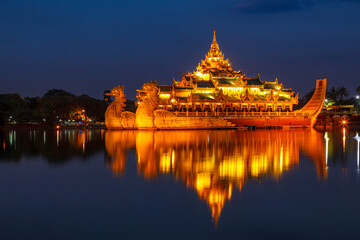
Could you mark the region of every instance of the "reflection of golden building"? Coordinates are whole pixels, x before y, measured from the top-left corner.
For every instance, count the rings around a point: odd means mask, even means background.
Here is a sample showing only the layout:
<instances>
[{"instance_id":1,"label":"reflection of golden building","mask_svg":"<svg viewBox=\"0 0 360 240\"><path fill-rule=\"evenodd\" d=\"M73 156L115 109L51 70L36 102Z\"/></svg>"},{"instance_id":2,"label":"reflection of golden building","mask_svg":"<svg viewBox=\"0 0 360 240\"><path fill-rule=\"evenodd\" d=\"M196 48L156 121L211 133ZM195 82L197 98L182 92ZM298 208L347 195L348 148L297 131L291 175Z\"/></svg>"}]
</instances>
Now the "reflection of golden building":
<instances>
[{"instance_id":1,"label":"reflection of golden building","mask_svg":"<svg viewBox=\"0 0 360 240\"><path fill-rule=\"evenodd\" d=\"M116 175L121 175L125 172L126 156L126 150L133 148L135 148L135 136L133 131L107 131L105 135L105 144L107 155L110 156L106 159L107 164L111 166L111 168Z\"/></svg>"},{"instance_id":2,"label":"reflection of golden building","mask_svg":"<svg viewBox=\"0 0 360 240\"><path fill-rule=\"evenodd\" d=\"M214 221L217 222L226 201L231 199L233 189L241 189L244 183L249 179L260 179L264 176L272 176L277 180L284 172L299 165L299 152L302 151L309 156L315 163L319 177L326 178L326 167L324 138L321 134L311 130L279 131L237 131L233 130L223 131L141 131L129 132L128 139L118 140L123 133L108 131L105 138L108 154L114 158L114 163L118 161L124 162L125 148L117 146L120 142L126 142L132 147L136 143L138 170L147 178L152 178L162 174L172 173L177 178L181 178L186 186L196 189L200 198L207 202L211 210ZM114 149L118 147L122 149L122 154L117 153ZM116 163L113 171L118 171Z\"/></svg>"}]
</instances>

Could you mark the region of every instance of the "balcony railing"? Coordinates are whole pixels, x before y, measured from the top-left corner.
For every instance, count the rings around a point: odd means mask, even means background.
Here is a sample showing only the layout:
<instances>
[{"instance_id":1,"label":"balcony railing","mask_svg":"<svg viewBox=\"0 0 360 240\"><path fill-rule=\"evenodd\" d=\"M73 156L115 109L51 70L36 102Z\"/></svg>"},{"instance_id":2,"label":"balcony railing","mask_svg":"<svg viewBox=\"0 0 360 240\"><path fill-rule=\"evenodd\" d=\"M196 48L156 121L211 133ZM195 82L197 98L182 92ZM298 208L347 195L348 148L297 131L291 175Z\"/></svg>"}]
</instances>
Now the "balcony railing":
<instances>
[{"instance_id":1,"label":"balcony railing","mask_svg":"<svg viewBox=\"0 0 360 240\"><path fill-rule=\"evenodd\" d=\"M181 117L220 117L228 119L247 118L258 118L269 117L267 118L276 117L284 118L295 117L302 117L307 118L309 117L309 113L296 112L176 112L178 111L174 112L175 115Z\"/></svg>"}]
</instances>

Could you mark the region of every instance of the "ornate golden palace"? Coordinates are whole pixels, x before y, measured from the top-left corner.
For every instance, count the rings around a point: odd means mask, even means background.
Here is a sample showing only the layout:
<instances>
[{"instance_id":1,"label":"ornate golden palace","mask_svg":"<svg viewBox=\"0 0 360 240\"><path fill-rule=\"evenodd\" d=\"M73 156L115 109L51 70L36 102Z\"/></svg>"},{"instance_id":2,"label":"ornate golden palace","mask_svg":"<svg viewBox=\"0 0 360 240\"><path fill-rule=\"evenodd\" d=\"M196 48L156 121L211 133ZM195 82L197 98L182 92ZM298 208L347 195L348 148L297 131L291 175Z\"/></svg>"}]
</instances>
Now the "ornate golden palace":
<instances>
[{"instance_id":1,"label":"ornate golden palace","mask_svg":"<svg viewBox=\"0 0 360 240\"><path fill-rule=\"evenodd\" d=\"M260 128L289 128L310 127L314 125L317 116L320 112L325 99L327 79L318 79L313 97L302 109L294 111L292 106L298 104L298 95L293 92L291 88L285 88L276 78L274 82L262 81L259 75L255 78L249 78L241 71L234 71L228 59L225 59L216 40L215 29L213 39L209 52L197 66L196 71L187 74L183 73L181 81L173 80L173 85L159 85L155 80L144 84L137 94L137 113L123 111L125 99L124 88L119 86L113 89L109 95L114 96L115 100L108 108L105 117L105 123L108 129L186 129L255 127Z\"/></svg>"}]
</instances>

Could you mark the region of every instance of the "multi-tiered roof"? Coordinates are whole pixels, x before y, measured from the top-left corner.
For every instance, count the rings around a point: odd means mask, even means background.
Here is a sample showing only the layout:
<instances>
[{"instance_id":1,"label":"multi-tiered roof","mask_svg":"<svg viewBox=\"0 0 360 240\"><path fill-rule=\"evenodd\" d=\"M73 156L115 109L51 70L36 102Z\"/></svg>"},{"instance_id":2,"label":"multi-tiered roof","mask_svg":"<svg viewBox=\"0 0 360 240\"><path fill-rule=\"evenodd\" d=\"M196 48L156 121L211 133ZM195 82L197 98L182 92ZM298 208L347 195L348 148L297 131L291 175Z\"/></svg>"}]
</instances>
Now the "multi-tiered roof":
<instances>
[{"instance_id":1,"label":"multi-tiered roof","mask_svg":"<svg viewBox=\"0 0 360 240\"><path fill-rule=\"evenodd\" d=\"M214 32L213 41L211 45L210 50L206 56L205 54L205 59L200 62L197 67L196 70L195 74L201 75L202 74L211 74L213 75L228 74L232 75L242 73L240 72L234 72L229 61L229 59L224 59L224 55L220 49L216 39L215 29Z\"/></svg>"},{"instance_id":2,"label":"multi-tiered roof","mask_svg":"<svg viewBox=\"0 0 360 240\"><path fill-rule=\"evenodd\" d=\"M241 71L234 71L229 60L224 58L224 55L220 49L216 39L216 33L214 29L213 40L211 44L209 52L205 55L205 59L200 61L194 72L182 75L182 79L179 81L173 80L173 85L157 85L159 92L159 104L162 105L176 104L180 102L201 101L215 102L220 100L241 103L241 102L265 104L270 101L287 103L292 110L292 105L298 102L297 97L291 89L284 89L282 84L276 79L273 82L261 81L259 74L254 78L249 78ZM139 90L139 99L145 94L143 90Z\"/></svg>"}]
</instances>

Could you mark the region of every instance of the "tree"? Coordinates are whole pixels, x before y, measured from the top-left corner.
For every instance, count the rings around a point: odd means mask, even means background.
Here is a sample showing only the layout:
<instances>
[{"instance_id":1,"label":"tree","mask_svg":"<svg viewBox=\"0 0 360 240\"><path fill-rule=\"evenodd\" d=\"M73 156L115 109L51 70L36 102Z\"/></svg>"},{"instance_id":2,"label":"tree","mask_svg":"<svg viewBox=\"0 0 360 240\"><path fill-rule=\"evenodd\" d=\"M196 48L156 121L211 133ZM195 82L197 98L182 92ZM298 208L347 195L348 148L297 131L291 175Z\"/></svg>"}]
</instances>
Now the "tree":
<instances>
[{"instance_id":1,"label":"tree","mask_svg":"<svg viewBox=\"0 0 360 240\"><path fill-rule=\"evenodd\" d=\"M327 90L326 97L327 98L332 101L335 102L339 101L338 100L338 93L337 88L333 87L328 91Z\"/></svg>"},{"instance_id":2,"label":"tree","mask_svg":"<svg viewBox=\"0 0 360 240\"><path fill-rule=\"evenodd\" d=\"M25 102L21 97L19 94L1 94L0 97L0 112L3 117L7 119L11 116L13 120L19 122L21 121L24 114Z\"/></svg>"},{"instance_id":3,"label":"tree","mask_svg":"<svg viewBox=\"0 0 360 240\"><path fill-rule=\"evenodd\" d=\"M337 87L337 92L339 97L341 101L344 101L344 98L349 96L349 93L347 89L343 86L342 86L338 88Z\"/></svg>"},{"instance_id":4,"label":"tree","mask_svg":"<svg viewBox=\"0 0 360 240\"><path fill-rule=\"evenodd\" d=\"M359 96L360 94L360 84L356 89L356 92Z\"/></svg>"},{"instance_id":5,"label":"tree","mask_svg":"<svg viewBox=\"0 0 360 240\"><path fill-rule=\"evenodd\" d=\"M344 99L349 96L349 91L343 86L339 87L333 87L328 91L327 92L326 97L331 101L337 104L345 104L343 103L349 100Z\"/></svg>"},{"instance_id":6,"label":"tree","mask_svg":"<svg viewBox=\"0 0 360 240\"><path fill-rule=\"evenodd\" d=\"M302 97L299 99L299 103L298 104L294 106L294 110L296 110L300 109L310 100L313 95L315 91L315 88L313 88Z\"/></svg>"},{"instance_id":7,"label":"tree","mask_svg":"<svg viewBox=\"0 0 360 240\"><path fill-rule=\"evenodd\" d=\"M311 90L302 97L302 100L306 102L308 102L311 98L313 95L315 91L315 88L314 88Z\"/></svg>"}]
</instances>

